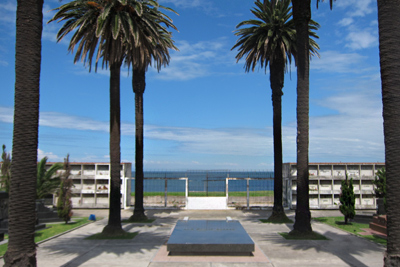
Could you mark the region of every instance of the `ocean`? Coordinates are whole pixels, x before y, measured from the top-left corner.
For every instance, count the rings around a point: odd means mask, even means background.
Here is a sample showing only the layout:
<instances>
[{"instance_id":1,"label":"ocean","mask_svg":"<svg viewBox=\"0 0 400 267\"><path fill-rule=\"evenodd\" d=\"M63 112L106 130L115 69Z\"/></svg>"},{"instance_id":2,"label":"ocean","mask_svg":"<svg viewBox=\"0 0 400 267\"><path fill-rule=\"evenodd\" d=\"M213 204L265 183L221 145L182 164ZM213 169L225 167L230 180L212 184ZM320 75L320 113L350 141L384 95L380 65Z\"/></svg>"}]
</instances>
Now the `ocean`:
<instances>
[{"instance_id":1,"label":"ocean","mask_svg":"<svg viewBox=\"0 0 400 267\"><path fill-rule=\"evenodd\" d=\"M144 192L165 192L165 180L167 180L167 188L168 192L185 192L185 181L177 179L184 177L188 177L188 182L189 192L226 192L226 178L238 178L238 180L229 180L228 187L230 192L235 191L242 192L247 190L247 183L245 178L252 178L249 182L249 191L260 191L273 190L273 184L274 173L271 171L240 171L218 170L207 171L201 170L190 170L186 171L144 171ZM131 193L135 191L134 183L132 181ZM135 172L132 170L132 176L135 177Z\"/></svg>"}]
</instances>

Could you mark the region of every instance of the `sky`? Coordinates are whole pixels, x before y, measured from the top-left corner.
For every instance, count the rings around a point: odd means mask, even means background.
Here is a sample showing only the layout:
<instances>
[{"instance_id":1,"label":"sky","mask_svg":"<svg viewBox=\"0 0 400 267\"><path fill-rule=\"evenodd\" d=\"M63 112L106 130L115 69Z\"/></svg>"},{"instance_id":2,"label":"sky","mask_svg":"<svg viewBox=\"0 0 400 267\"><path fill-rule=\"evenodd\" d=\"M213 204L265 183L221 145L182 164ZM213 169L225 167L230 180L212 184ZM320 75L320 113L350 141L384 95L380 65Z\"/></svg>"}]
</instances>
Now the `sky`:
<instances>
[{"instance_id":1,"label":"sky","mask_svg":"<svg viewBox=\"0 0 400 267\"><path fill-rule=\"evenodd\" d=\"M256 68L255 72L245 73L244 60L236 61L237 50L230 51L238 39L234 34L237 23L254 18L250 10L255 6L253 0L159 0L160 4L173 8L179 15L166 11L180 32L173 31L173 38L180 51L171 51L170 65L159 72L150 68L146 75L146 89L144 95L144 170L273 170L272 102L268 70ZM377 8L376 0L337 0L330 11L328 0L316 7L316 1L312 0L312 18L320 24L319 34L320 58L313 58L310 64L310 137L309 162L384 162L382 104L379 62ZM88 67L81 62L73 63L73 54L67 52L70 35L57 44L56 35L62 24L54 22L46 24L56 12L50 11L68 1L45 0L43 12L42 59L41 70L39 140L38 158L48 157L50 161L62 161L68 153L72 162L109 162L109 70L101 69L89 73ZM8 151L12 150L13 116L15 73L15 26L16 0L1 0L0 7L0 143L6 145ZM290 66L285 76L284 94L282 98L283 162L296 162L296 66ZM123 67L121 74L121 162L135 162L135 129L134 94L128 69Z\"/></svg>"}]
</instances>

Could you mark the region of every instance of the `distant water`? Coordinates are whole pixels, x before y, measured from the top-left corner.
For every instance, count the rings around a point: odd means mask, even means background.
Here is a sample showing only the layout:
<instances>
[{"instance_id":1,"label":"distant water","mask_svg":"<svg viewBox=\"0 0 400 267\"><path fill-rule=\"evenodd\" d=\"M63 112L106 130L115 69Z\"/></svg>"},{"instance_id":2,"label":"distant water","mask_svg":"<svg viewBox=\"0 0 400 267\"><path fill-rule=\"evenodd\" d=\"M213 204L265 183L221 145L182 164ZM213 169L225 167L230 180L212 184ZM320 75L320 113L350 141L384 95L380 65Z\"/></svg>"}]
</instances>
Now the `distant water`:
<instances>
[{"instance_id":1,"label":"distant water","mask_svg":"<svg viewBox=\"0 0 400 267\"><path fill-rule=\"evenodd\" d=\"M250 180L249 187L249 191L273 190L273 181L274 173L270 171L254 171L250 172L238 171L227 171L223 170L219 171L144 171L144 178L154 178L152 179L144 179L144 192L164 192L165 188L165 179L159 179L162 178L178 178L187 177L189 182L189 192L225 192L226 188L226 178L257 178L254 180ZM167 182L167 187L169 192L185 192L185 181L174 179L169 179ZM230 180L228 185L229 187L229 191L247 191L247 184L246 180ZM134 183L132 183L131 192L134 192ZM134 171L132 171L133 178L135 175Z\"/></svg>"}]
</instances>

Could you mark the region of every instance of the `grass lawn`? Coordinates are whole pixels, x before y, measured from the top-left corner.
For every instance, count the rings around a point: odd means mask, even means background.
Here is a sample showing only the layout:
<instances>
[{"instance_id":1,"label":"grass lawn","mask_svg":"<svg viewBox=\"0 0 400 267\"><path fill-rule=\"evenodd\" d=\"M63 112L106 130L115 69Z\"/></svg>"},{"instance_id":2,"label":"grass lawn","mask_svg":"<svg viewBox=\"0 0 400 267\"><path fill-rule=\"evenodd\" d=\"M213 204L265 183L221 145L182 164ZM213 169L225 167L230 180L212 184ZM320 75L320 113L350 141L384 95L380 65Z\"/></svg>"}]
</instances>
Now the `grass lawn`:
<instances>
[{"instance_id":1,"label":"grass lawn","mask_svg":"<svg viewBox=\"0 0 400 267\"><path fill-rule=\"evenodd\" d=\"M293 221L291 219L287 218L285 219L276 220L264 219L259 219L262 223L266 223L279 224L284 224L293 223Z\"/></svg>"},{"instance_id":2,"label":"grass lawn","mask_svg":"<svg viewBox=\"0 0 400 267\"><path fill-rule=\"evenodd\" d=\"M73 218L74 222L66 224L64 223L50 224L46 224L46 228L38 231L35 234L35 243L37 243L46 239L62 233L75 228L89 222L88 218ZM0 256L3 256L7 250L8 246L8 242L7 244L0 245Z\"/></svg>"},{"instance_id":3,"label":"grass lawn","mask_svg":"<svg viewBox=\"0 0 400 267\"><path fill-rule=\"evenodd\" d=\"M155 219L154 219L138 220L134 221L127 219L123 220L122 219L122 223L151 223L155 221Z\"/></svg>"},{"instance_id":4,"label":"grass lawn","mask_svg":"<svg viewBox=\"0 0 400 267\"><path fill-rule=\"evenodd\" d=\"M292 235L288 233L284 232L280 233L277 234L279 234L283 237L288 240L329 240L329 239L322 235L315 232L314 232L307 234L300 234Z\"/></svg>"},{"instance_id":5,"label":"grass lawn","mask_svg":"<svg viewBox=\"0 0 400 267\"><path fill-rule=\"evenodd\" d=\"M103 235L102 233L95 234L84 239L90 240L94 240L111 239L133 239L139 232L130 233L130 232L120 236L111 236L113 237Z\"/></svg>"},{"instance_id":6,"label":"grass lawn","mask_svg":"<svg viewBox=\"0 0 400 267\"><path fill-rule=\"evenodd\" d=\"M337 217L323 217L313 218L313 220L321 222L354 234L372 241L386 246L387 244L387 240L383 238L373 235L361 235L358 233L363 232L362 228L369 228L369 225L364 223L350 222L346 225L345 223L344 225L344 216L341 216Z\"/></svg>"},{"instance_id":7,"label":"grass lawn","mask_svg":"<svg viewBox=\"0 0 400 267\"><path fill-rule=\"evenodd\" d=\"M187 194L191 197L208 197L206 196L216 197L220 196L222 197L226 196L225 192L207 192L194 192L190 192ZM273 196L273 190L262 190L260 191L250 191L249 193L250 197L266 197ZM245 191L231 191L233 192L229 192L229 196L234 197L247 197L247 192ZM165 196L165 192L144 192L144 197L153 196ZM185 196L185 192L169 192L168 191L167 196ZM135 192L131 192L131 196L135 196Z\"/></svg>"}]
</instances>

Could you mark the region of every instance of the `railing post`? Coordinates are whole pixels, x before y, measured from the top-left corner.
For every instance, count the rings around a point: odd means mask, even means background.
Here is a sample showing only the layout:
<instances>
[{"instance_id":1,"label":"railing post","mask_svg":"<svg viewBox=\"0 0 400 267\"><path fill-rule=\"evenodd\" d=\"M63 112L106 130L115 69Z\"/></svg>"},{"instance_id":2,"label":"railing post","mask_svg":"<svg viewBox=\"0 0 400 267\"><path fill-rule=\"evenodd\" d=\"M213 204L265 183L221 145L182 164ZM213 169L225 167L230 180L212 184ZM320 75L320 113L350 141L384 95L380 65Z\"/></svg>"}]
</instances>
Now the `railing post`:
<instances>
[{"instance_id":1,"label":"railing post","mask_svg":"<svg viewBox=\"0 0 400 267\"><path fill-rule=\"evenodd\" d=\"M165 207L167 207L167 191L168 193L167 187L168 181L165 175Z\"/></svg>"},{"instance_id":2,"label":"railing post","mask_svg":"<svg viewBox=\"0 0 400 267\"><path fill-rule=\"evenodd\" d=\"M229 187L228 189L229 179L229 173L228 176L226 179L226 197L227 207L229 203L228 198L229 200L229 189L228 191Z\"/></svg>"},{"instance_id":3,"label":"railing post","mask_svg":"<svg viewBox=\"0 0 400 267\"><path fill-rule=\"evenodd\" d=\"M249 193L249 184L250 178L248 178L246 179L247 183L247 208L249 211L249 203L250 205L249 201L250 203L249 198L250 198Z\"/></svg>"}]
</instances>

